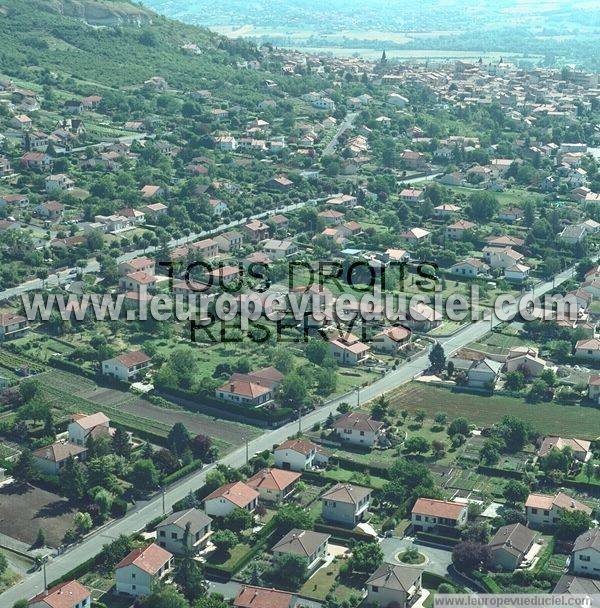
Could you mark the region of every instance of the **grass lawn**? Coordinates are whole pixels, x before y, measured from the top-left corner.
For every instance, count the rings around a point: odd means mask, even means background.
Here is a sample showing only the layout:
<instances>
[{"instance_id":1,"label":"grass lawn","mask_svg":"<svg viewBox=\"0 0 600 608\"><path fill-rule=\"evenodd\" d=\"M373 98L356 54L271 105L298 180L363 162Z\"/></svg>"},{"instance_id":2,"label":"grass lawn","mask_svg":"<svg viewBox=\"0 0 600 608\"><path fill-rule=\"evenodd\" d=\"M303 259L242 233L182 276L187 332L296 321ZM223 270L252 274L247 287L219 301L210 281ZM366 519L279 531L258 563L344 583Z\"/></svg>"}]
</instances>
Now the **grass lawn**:
<instances>
[{"instance_id":1,"label":"grass lawn","mask_svg":"<svg viewBox=\"0 0 600 608\"><path fill-rule=\"evenodd\" d=\"M1 592L16 584L22 577L18 574L8 569L0 576L0 592Z\"/></svg>"},{"instance_id":2,"label":"grass lawn","mask_svg":"<svg viewBox=\"0 0 600 608\"><path fill-rule=\"evenodd\" d=\"M355 471L340 468L338 469L327 470L324 475L328 479L330 479L336 482L351 482L368 486L374 489L382 489L387 482L385 478L360 473Z\"/></svg>"},{"instance_id":3,"label":"grass lawn","mask_svg":"<svg viewBox=\"0 0 600 608\"><path fill-rule=\"evenodd\" d=\"M342 560L336 559L326 567L320 569L300 588L299 596L321 602L322 602L330 592L333 592L337 600L341 601L349 599L352 595L359 594L364 582L364 577L354 577L341 583L338 577L339 571Z\"/></svg>"},{"instance_id":4,"label":"grass lawn","mask_svg":"<svg viewBox=\"0 0 600 608\"><path fill-rule=\"evenodd\" d=\"M208 556L207 561L210 564L219 565L228 568L232 566L237 561L251 550L251 545L244 543L240 543L232 548L228 553L224 555L218 552L213 552Z\"/></svg>"},{"instance_id":5,"label":"grass lawn","mask_svg":"<svg viewBox=\"0 0 600 608\"><path fill-rule=\"evenodd\" d=\"M600 409L592 407L559 405L554 403L545 403L530 404L521 399L500 395L485 397L477 394L453 392L449 389L422 382L412 382L389 394L392 409L398 410L407 409L410 413L423 409L433 414L439 411L445 411L451 419L462 416L478 426L489 426L499 421L506 415L513 415L531 424L537 430L542 433L589 439L594 439L600 435Z\"/></svg>"}]
</instances>

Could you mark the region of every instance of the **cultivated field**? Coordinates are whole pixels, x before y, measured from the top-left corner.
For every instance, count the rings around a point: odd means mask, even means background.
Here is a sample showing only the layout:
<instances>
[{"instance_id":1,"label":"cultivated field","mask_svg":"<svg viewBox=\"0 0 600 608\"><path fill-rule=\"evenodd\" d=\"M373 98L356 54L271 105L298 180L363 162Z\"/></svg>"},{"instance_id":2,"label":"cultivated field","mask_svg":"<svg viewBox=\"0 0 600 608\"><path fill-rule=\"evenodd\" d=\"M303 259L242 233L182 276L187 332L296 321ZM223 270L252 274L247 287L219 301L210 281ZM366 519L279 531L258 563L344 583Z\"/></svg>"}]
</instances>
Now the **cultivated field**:
<instances>
[{"instance_id":1,"label":"cultivated field","mask_svg":"<svg viewBox=\"0 0 600 608\"><path fill-rule=\"evenodd\" d=\"M71 527L76 510L71 507L66 499L54 493L33 486L19 487L14 483L0 488L0 532L8 536L29 544L33 544L41 527L45 532L48 546L55 547L60 545L67 529Z\"/></svg>"},{"instance_id":2,"label":"cultivated field","mask_svg":"<svg viewBox=\"0 0 600 608\"><path fill-rule=\"evenodd\" d=\"M413 382L390 394L390 398L393 408L399 410L405 409L411 412L423 409L434 416L436 412L444 411L452 418L464 416L472 423L482 426L492 425L506 415L513 415L532 424L533 427L543 433L572 437L594 439L600 436L600 408L560 405L553 403L544 403L530 404L520 399L503 396L484 397L476 394L453 392L448 389L419 382Z\"/></svg>"}]
</instances>

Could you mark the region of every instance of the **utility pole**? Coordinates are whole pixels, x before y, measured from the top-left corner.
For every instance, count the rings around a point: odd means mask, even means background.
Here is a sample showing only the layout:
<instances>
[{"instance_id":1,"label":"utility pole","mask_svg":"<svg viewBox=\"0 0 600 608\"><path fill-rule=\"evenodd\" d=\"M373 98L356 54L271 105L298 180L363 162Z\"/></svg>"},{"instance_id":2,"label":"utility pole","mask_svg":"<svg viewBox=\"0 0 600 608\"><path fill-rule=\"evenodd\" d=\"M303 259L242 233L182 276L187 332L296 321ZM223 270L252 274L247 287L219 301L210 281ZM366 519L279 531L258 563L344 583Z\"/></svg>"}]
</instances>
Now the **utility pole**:
<instances>
[{"instance_id":1,"label":"utility pole","mask_svg":"<svg viewBox=\"0 0 600 608\"><path fill-rule=\"evenodd\" d=\"M357 407L360 408L360 392L361 388L360 384L357 388Z\"/></svg>"},{"instance_id":2,"label":"utility pole","mask_svg":"<svg viewBox=\"0 0 600 608\"><path fill-rule=\"evenodd\" d=\"M48 559L47 555L43 557L42 565L43 569L44 589L44 593L46 593L48 589L47 585L47 581L46 564Z\"/></svg>"},{"instance_id":3,"label":"utility pole","mask_svg":"<svg viewBox=\"0 0 600 608\"><path fill-rule=\"evenodd\" d=\"M247 436L245 438L245 451L246 457L245 455L246 467L249 463L249 444Z\"/></svg>"},{"instance_id":4,"label":"utility pole","mask_svg":"<svg viewBox=\"0 0 600 608\"><path fill-rule=\"evenodd\" d=\"M303 408L299 407L298 412L298 432L300 436L302 433L302 409Z\"/></svg>"},{"instance_id":5,"label":"utility pole","mask_svg":"<svg viewBox=\"0 0 600 608\"><path fill-rule=\"evenodd\" d=\"M166 510L165 499L166 491L164 486L161 487L162 501L162 512L164 516L166 514Z\"/></svg>"},{"instance_id":6,"label":"utility pole","mask_svg":"<svg viewBox=\"0 0 600 608\"><path fill-rule=\"evenodd\" d=\"M494 311L492 307L490 314L490 330L493 331L494 327Z\"/></svg>"}]
</instances>

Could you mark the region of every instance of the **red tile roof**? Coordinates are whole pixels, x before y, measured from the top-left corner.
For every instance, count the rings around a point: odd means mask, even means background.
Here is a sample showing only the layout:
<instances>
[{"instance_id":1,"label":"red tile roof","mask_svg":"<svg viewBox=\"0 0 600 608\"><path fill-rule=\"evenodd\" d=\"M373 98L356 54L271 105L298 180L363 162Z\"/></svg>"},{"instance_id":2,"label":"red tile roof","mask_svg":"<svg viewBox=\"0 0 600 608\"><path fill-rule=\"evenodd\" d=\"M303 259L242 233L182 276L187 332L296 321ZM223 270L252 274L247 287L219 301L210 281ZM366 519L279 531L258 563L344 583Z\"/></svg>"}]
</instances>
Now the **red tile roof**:
<instances>
[{"instance_id":1,"label":"red tile roof","mask_svg":"<svg viewBox=\"0 0 600 608\"><path fill-rule=\"evenodd\" d=\"M248 505L259 496L258 492L254 489L242 482L239 481L226 484L214 491L205 498L206 501L222 497L228 500L238 507L243 508Z\"/></svg>"},{"instance_id":2,"label":"red tile roof","mask_svg":"<svg viewBox=\"0 0 600 608\"><path fill-rule=\"evenodd\" d=\"M443 518L457 520L462 512L466 507L464 504L448 501L424 498L419 498L416 502L412 510L412 514L417 514Z\"/></svg>"},{"instance_id":3,"label":"red tile roof","mask_svg":"<svg viewBox=\"0 0 600 608\"><path fill-rule=\"evenodd\" d=\"M274 468L263 469L247 480L247 485L257 490L263 489L281 491L286 489L297 481L301 477L301 473Z\"/></svg>"},{"instance_id":4,"label":"red tile roof","mask_svg":"<svg viewBox=\"0 0 600 608\"><path fill-rule=\"evenodd\" d=\"M268 589L260 587L244 586L240 591L234 602L235 608L289 608L292 602L294 596L290 593L273 589Z\"/></svg>"},{"instance_id":5,"label":"red tile roof","mask_svg":"<svg viewBox=\"0 0 600 608\"><path fill-rule=\"evenodd\" d=\"M173 556L170 552L155 544L152 544L147 547L136 549L127 555L122 561L117 564L116 570L133 564L143 571L151 575L155 574L168 563Z\"/></svg>"},{"instance_id":6,"label":"red tile roof","mask_svg":"<svg viewBox=\"0 0 600 608\"><path fill-rule=\"evenodd\" d=\"M67 581L49 589L47 593L41 593L29 600L29 605L39 602L43 602L52 608L71 608L91 596L90 591L76 580L71 581Z\"/></svg>"}]
</instances>

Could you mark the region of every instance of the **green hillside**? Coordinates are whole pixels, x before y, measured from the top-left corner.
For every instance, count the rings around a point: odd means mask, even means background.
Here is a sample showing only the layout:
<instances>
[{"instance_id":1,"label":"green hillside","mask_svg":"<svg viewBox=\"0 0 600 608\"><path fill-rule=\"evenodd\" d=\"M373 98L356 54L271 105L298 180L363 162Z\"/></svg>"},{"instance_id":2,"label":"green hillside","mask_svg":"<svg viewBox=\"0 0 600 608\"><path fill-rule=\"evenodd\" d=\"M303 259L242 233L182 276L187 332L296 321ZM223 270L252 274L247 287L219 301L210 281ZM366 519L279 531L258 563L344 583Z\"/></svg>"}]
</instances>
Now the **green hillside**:
<instances>
[{"instance_id":1,"label":"green hillside","mask_svg":"<svg viewBox=\"0 0 600 608\"><path fill-rule=\"evenodd\" d=\"M163 76L171 87L186 90L209 87L216 94L226 88L228 100L244 99L250 88L255 89L265 78L265 73L234 69L237 62L254 58L256 50L250 43L229 41L203 29L167 19L131 3L87 0L0 0L0 73L23 81L44 83L44 72L53 71L63 78L74 78L72 85L85 84L85 92L94 84L115 87L137 86L153 76ZM201 54L188 54L180 47L190 43L197 44ZM109 26L99 26L95 23L109 23Z\"/></svg>"}]
</instances>

